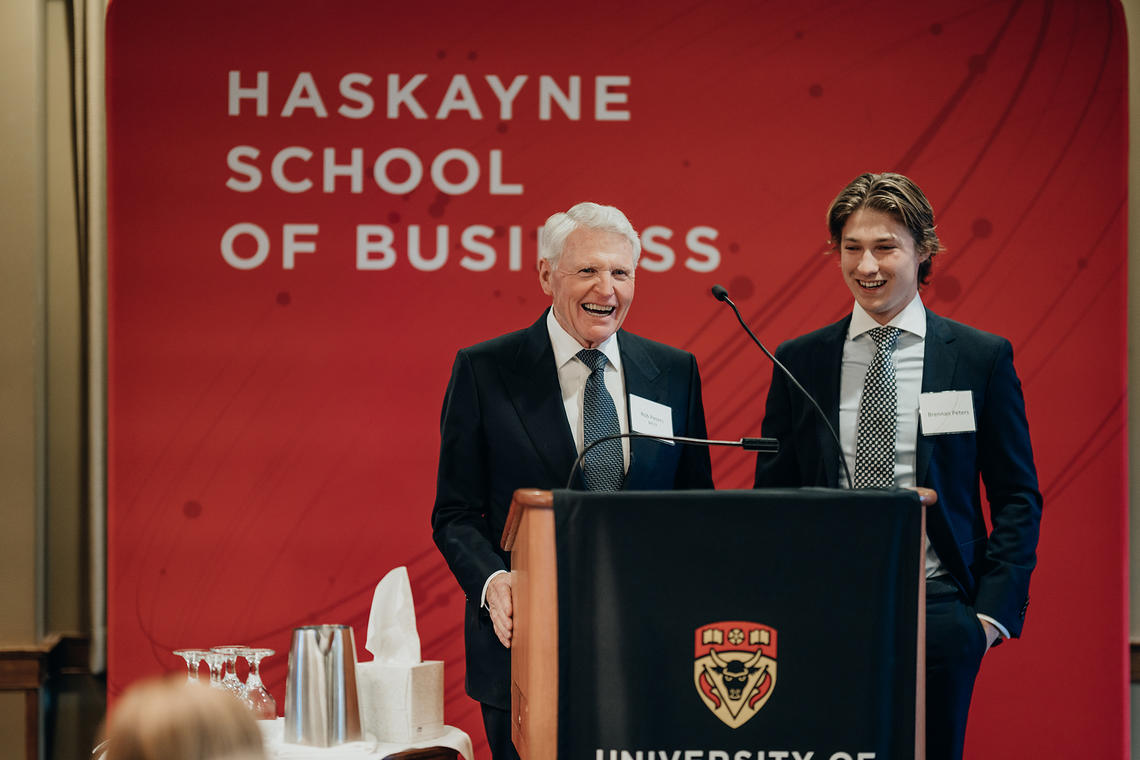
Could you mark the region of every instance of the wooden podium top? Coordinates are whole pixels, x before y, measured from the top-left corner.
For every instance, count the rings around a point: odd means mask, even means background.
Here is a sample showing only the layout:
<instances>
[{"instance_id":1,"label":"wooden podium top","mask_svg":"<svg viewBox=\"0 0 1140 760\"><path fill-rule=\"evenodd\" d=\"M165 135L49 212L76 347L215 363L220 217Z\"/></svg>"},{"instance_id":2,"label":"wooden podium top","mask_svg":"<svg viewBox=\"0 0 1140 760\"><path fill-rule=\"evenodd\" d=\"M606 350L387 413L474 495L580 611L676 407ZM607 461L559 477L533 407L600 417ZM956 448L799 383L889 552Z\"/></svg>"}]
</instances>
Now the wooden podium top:
<instances>
[{"instance_id":1,"label":"wooden podium top","mask_svg":"<svg viewBox=\"0 0 1140 760\"><path fill-rule=\"evenodd\" d=\"M501 538L501 547L508 552L513 550L523 512L528 508L542 508L551 509L553 505L553 492L549 490L521 488L514 492L503 534Z\"/></svg>"},{"instance_id":2,"label":"wooden podium top","mask_svg":"<svg viewBox=\"0 0 1140 760\"><path fill-rule=\"evenodd\" d=\"M553 505L553 496L552 491L548 490L529 488L520 488L514 492L503 534L501 538L501 547L507 551L512 551L514 546L522 514L527 508L533 507L550 509ZM915 487L910 489L918 493L921 504L927 507L931 506L937 502L937 495L934 490L923 487Z\"/></svg>"}]
</instances>

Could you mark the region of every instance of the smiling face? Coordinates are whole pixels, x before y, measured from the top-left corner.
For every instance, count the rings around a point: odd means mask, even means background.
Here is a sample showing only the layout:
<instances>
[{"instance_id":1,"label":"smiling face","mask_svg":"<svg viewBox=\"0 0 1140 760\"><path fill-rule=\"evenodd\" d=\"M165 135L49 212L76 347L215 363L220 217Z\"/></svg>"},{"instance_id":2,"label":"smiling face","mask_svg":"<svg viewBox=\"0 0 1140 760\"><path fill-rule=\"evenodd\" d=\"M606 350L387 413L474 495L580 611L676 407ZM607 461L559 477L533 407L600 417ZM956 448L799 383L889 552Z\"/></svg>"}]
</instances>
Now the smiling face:
<instances>
[{"instance_id":1,"label":"smiling face","mask_svg":"<svg viewBox=\"0 0 1140 760\"><path fill-rule=\"evenodd\" d=\"M579 227L569 234L556 264L552 266L546 259L539 260L539 280L544 292L551 296L554 315L559 324L585 348L594 348L616 332L624 321L634 297L634 270L633 249L628 239L617 233L583 227Z\"/></svg>"},{"instance_id":2,"label":"smiling face","mask_svg":"<svg viewBox=\"0 0 1140 760\"><path fill-rule=\"evenodd\" d=\"M885 324L902 311L918 292L918 265L929 257L929 253L917 253L914 237L905 225L887 213L869 208L861 208L850 215L844 226L840 242L841 250L840 266L846 283L857 301L870 316L880 324Z\"/></svg>"}]
</instances>

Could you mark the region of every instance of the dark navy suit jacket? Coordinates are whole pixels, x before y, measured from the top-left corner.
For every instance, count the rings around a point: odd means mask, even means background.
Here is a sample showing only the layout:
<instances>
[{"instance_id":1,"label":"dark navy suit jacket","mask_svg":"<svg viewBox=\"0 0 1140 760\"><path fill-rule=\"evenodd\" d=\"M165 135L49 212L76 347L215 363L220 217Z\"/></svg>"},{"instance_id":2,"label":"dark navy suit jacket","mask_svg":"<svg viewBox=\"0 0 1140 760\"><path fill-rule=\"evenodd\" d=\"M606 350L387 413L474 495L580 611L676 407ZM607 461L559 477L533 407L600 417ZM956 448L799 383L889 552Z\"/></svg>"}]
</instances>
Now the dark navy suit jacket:
<instances>
[{"instance_id":1,"label":"dark navy suit jacket","mask_svg":"<svg viewBox=\"0 0 1140 760\"><path fill-rule=\"evenodd\" d=\"M944 566L959 583L977 611L1000 621L1014 637L1019 636L1028 604L1029 577L1035 565L1042 503L1033 459L1021 386L1013 365L1011 344L1005 339L928 312L921 392L971 391L977 431L926 436L919 431L917 442L916 484L935 490L939 499L928 513L927 533ZM776 371L769 391L762 433L780 439L780 454L758 457L755 487L838 486L841 468L836 444L808 402ZM851 316L779 346L777 357L817 400L837 431L843 347ZM987 531L978 481L984 486L993 528Z\"/></svg>"},{"instance_id":2,"label":"dark navy suit jacket","mask_svg":"<svg viewBox=\"0 0 1140 760\"><path fill-rule=\"evenodd\" d=\"M564 488L577 453L566 416L545 314L530 327L458 351L441 415L441 444L436 499L432 514L433 538L465 593L466 691L478 701L509 710L509 651L497 640L487 611L479 606L485 580L496 570L510 570L509 554L501 549L500 541L515 488ZM671 407L674 435L707 438L697 363L691 354L620 330L618 334L626 392ZM624 490L663 490L713 487L708 448L633 439Z\"/></svg>"}]
</instances>

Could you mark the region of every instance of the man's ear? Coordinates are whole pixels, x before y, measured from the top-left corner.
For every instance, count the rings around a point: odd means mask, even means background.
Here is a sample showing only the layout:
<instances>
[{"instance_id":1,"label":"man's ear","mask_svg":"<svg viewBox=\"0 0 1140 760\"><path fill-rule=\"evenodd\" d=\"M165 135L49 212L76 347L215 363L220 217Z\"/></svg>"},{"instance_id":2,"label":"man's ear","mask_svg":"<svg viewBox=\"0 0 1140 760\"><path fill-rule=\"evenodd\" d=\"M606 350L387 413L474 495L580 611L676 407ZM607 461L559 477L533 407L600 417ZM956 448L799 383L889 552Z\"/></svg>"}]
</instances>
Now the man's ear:
<instances>
[{"instance_id":1,"label":"man's ear","mask_svg":"<svg viewBox=\"0 0 1140 760\"><path fill-rule=\"evenodd\" d=\"M553 272L549 262L545 259L539 259L538 264L538 278L543 291L547 295L552 295L551 279Z\"/></svg>"}]
</instances>

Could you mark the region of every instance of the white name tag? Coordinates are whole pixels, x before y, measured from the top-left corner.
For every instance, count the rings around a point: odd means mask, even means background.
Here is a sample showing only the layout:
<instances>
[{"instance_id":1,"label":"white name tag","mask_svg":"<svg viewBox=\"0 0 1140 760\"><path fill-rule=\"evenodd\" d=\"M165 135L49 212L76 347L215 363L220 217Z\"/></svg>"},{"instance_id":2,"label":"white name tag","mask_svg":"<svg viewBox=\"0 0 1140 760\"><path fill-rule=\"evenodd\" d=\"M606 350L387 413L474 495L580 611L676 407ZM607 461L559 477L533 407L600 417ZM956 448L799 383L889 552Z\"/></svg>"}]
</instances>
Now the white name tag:
<instances>
[{"instance_id":1,"label":"white name tag","mask_svg":"<svg viewBox=\"0 0 1140 760\"><path fill-rule=\"evenodd\" d=\"M629 397L630 419L630 429L634 432L652 435L673 436L672 417L672 412L670 407L638 396L630 393ZM673 445L673 441L663 441L669 445Z\"/></svg>"},{"instance_id":2,"label":"white name tag","mask_svg":"<svg viewBox=\"0 0 1140 760\"><path fill-rule=\"evenodd\" d=\"M933 435L976 431L976 425L971 391L945 391L924 393L920 394L919 405L922 433L926 435Z\"/></svg>"}]
</instances>

